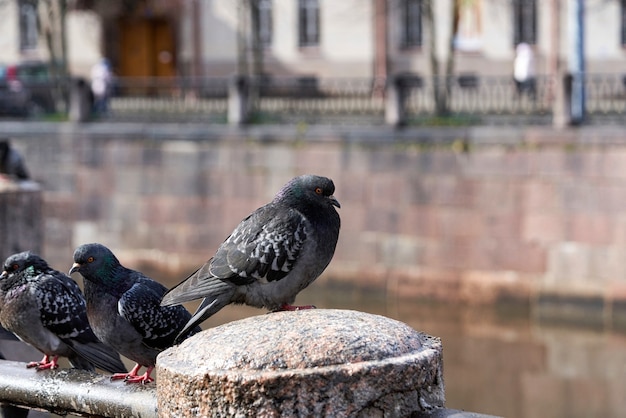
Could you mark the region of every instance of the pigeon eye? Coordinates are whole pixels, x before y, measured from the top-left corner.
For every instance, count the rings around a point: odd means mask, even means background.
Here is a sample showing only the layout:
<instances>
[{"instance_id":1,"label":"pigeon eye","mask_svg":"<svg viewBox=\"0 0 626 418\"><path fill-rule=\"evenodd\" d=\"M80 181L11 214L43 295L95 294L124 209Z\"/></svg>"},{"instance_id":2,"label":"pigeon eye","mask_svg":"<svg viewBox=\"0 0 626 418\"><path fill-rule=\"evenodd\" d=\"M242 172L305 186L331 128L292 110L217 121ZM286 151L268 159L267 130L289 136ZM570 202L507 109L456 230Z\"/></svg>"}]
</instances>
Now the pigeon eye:
<instances>
[{"instance_id":1,"label":"pigeon eye","mask_svg":"<svg viewBox=\"0 0 626 418\"><path fill-rule=\"evenodd\" d=\"M323 193L323 192L322 188L318 187L315 189L315 193L319 195L322 195Z\"/></svg>"},{"instance_id":2,"label":"pigeon eye","mask_svg":"<svg viewBox=\"0 0 626 418\"><path fill-rule=\"evenodd\" d=\"M16 270L20 267L19 266L18 264L14 264L10 267L14 270Z\"/></svg>"},{"instance_id":3,"label":"pigeon eye","mask_svg":"<svg viewBox=\"0 0 626 418\"><path fill-rule=\"evenodd\" d=\"M91 257L88 257L87 261L88 263L92 263L94 261L94 257L93 256L89 256Z\"/></svg>"}]
</instances>

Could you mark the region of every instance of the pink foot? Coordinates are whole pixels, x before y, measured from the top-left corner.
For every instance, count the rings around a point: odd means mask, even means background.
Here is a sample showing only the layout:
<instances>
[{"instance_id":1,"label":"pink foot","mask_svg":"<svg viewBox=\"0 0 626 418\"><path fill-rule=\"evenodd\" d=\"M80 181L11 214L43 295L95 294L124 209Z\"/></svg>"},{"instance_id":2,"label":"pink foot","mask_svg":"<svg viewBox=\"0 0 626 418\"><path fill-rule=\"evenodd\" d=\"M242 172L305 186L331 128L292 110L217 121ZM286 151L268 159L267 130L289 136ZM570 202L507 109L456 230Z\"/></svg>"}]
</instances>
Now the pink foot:
<instances>
[{"instance_id":1,"label":"pink foot","mask_svg":"<svg viewBox=\"0 0 626 418\"><path fill-rule=\"evenodd\" d=\"M26 365L27 368L36 368L37 371L50 369L54 369L58 368L58 356L54 356L50 361L50 356L44 355L43 359L39 362L31 362Z\"/></svg>"},{"instance_id":2,"label":"pink foot","mask_svg":"<svg viewBox=\"0 0 626 418\"><path fill-rule=\"evenodd\" d=\"M138 383L145 384L149 383L154 382L154 380L150 375L151 371L152 372L153 368L148 368L144 375L140 376L129 377L124 381L127 383Z\"/></svg>"},{"instance_id":3,"label":"pink foot","mask_svg":"<svg viewBox=\"0 0 626 418\"><path fill-rule=\"evenodd\" d=\"M316 309L316 306L313 305L295 306L288 304L284 304L280 306L280 308L276 311L296 311L310 309Z\"/></svg>"},{"instance_id":4,"label":"pink foot","mask_svg":"<svg viewBox=\"0 0 626 418\"><path fill-rule=\"evenodd\" d=\"M125 383L139 383L144 384L149 383L155 381L150 375L154 368L154 366L148 367L146 371L143 375L138 375L138 372L142 365L136 364L133 368L129 373L117 373L113 374L110 378L112 380L119 380L121 379L125 381Z\"/></svg>"}]
</instances>

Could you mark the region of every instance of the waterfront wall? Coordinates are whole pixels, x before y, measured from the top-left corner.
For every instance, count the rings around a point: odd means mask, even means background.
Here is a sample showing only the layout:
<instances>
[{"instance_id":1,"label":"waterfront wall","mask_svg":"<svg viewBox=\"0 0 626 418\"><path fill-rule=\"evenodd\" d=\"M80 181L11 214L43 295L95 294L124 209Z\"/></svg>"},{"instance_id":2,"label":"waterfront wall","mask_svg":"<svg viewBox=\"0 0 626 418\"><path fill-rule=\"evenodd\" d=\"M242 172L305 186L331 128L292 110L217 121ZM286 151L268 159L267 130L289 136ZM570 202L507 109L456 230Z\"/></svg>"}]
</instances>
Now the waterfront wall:
<instances>
[{"instance_id":1,"label":"waterfront wall","mask_svg":"<svg viewBox=\"0 0 626 418\"><path fill-rule=\"evenodd\" d=\"M590 127L561 131L544 128L431 128L399 130L383 127L266 126L243 129L207 125L65 124L2 124L24 155L30 170L44 190L45 235L44 254L61 269L69 266L73 249L83 242L98 241L110 246L130 266L162 269L175 283L210 257L236 224L252 210L269 201L282 184L299 173L318 173L334 179L341 204L342 229L335 257L320 282L348 282L404 296L482 303L513 299L529 302L540 297L549 302L562 297L591 301L600 321L626 304L626 144L619 127Z\"/></svg>"}]
</instances>

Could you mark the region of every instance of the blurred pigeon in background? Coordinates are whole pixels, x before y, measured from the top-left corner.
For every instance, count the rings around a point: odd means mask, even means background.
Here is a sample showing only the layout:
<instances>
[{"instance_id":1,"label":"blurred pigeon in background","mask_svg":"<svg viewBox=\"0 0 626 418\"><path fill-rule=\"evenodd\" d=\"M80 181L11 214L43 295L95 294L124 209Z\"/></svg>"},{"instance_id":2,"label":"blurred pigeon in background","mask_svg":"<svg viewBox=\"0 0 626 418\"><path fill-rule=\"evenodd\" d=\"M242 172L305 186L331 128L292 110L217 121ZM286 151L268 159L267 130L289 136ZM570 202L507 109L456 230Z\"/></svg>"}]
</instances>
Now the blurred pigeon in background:
<instances>
[{"instance_id":1,"label":"blurred pigeon in background","mask_svg":"<svg viewBox=\"0 0 626 418\"><path fill-rule=\"evenodd\" d=\"M85 300L77 284L66 275L53 269L40 257L30 252L21 252L8 257L3 265L3 270L0 276L0 324L22 340L45 354L42 361L28 363L27 367L35 367L39 370L56 368L59 355L67 357L73 367L94 372L94 367L113 373L127 371L117 352L97 339L88 323Z\"/></svg>"},{"instance_id":2,"label":"blurred pigeon in background","mask_svg":"<svg viewBox=\"0 0 626 418\"><path fill-rule=\"evenodd\" d=\"M9 138L0 138L0 175L5 175L11 178L14 178L18 180L26 180L30 177L22 156L12 145Z\"/></svg>"},{"instance_id":3,"label":"blurred pigeon in background","mask_svg":"<svg viewBox=\"0 0 626 418\"><path fill-rule=\"evenodd\" d=\"M84 288L89 320L96 335L103 341L109 344L125 356L137 363L130 373L112 375L112 379L123 379L130 383L148 383L154 380L150 375L155 366L157 355L163 350L173 345L175 339L183 327L191 319L191 315L183 306L164 307L160 306L160 301L167 290L164 286L139 272L124 267L106 246L96 243L82 245L74 251L74 263L69 273L78 272L84 277ZM201 330L199 326L185 333L185 338ZM142 365L147 368L145 375L137 375Z\"/></svg>"},{"instance_id":4,"label":"blurred pigeon in background","mask_svg":"<svg viewBox=\"0 0 626 418\"><path fill-rule=\"evenodd\" d=\"M292 310L311 307L291 307L297 294L317 278L325 269L333 257L340 230L340 218L335 208L341 206L333 195L335 188L333 181L327 178L313 175L304 175L292 179L279 191L271 202L255 211L243 220L220 246L214 256L199 269L181 283L169 291L162 300L162 305L168 306L200 298L204 298L193 317L182 331L183 334L230 303L241 304L272 310Z\"/></svg>"}]
</instances>

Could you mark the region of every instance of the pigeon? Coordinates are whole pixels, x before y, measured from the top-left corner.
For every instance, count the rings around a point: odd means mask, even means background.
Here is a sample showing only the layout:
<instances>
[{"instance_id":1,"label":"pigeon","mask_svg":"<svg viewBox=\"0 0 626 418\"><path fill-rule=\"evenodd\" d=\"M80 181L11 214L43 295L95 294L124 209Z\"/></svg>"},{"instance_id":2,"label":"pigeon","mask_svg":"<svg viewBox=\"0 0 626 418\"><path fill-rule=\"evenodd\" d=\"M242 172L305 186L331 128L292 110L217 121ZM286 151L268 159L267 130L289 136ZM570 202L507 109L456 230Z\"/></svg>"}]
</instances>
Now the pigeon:
<instances>
[{"instance_id":1,"label":"pigeon","mask_svg":"<svg viewBox=\"0 0 626 418\"><path fill-rule=\"evenodd\" d=\"M98 340L88 322L85 299L79 287L70 277L50 267L46 261L36 254L26 251L9 256L3 264L3 270L0 276L0 324L19 338L45 354L41 361L28 363L26 367L33 367L39 370L56 369L59 356L67 357L72 367L85 370L94 371L96 367L111 373L127 371L118 353L112 348Z\"/></svg>"},{"instance_id":2,"label":"pigeon","mask_svg":"<svg viewBox=\"0 0 626 418\"><path fill-rule=\"evenodd\" d=\"M87 307L87 315L95 334L126 357L137 363L129 373L114 374L111 379L123 379L128 383L148 383L154 380L151 375L156 363L156 357L161 351L174 345L174 341L183 327L191 319L191 315L183 306L161 307L160 302L168 288L139 272L123 267L110 249L101 244L92 243L81 245L75 250L73 258L74 262L69 273L79 272L84 277L84 290ZM200 327L188 330L185 337L200 332ZM146 372L142 375L137 374L142 366L146 367Z\"/></svg>"},{"instance_id":3,"label":"pigeon","mask_svg":"<svg viewBox=\"0 0 626 418\"><path fill-rule=\"evenodd\" d=\"M335 188L332 179L314 175L303 175L294 178L282 187L271 202L259 208L243 220L220 246L214 256L196 271L168 292L160 303L164 306L174 305L196 299L204 298L192 318L181 332L185 332L205 320L228 304L244 304L273 311L313 308L313 306L291 306L297 294L315 280L326 268L334 255L340 228L340 217L335 207L340 208L340 204L333 195Z\"/></svg>"}]
</instances>

